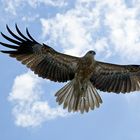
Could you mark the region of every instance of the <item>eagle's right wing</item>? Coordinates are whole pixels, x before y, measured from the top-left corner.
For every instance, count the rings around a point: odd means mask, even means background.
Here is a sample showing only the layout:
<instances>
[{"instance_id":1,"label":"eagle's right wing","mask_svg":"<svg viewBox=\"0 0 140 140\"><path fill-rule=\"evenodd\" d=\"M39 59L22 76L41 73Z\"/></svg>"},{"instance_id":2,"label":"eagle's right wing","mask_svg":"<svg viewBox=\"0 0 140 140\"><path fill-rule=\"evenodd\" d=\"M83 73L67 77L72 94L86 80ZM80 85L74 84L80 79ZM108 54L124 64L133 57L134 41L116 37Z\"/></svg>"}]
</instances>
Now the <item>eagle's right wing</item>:
<instances>
[{"instance_id":1,"label":"eagle's right wing","mask_svg":"<svg viewBox=\"0 0 140 140\"><path fill-rule=\"evenodd\" d=\"M123 93L134 91L136 91L140 90L140 65L121 65L113 64L102 62L96 61L96 65L95 68L94 73L91 78L91 81L96 88L102 91L113 92L118 93L122 92Z\"/></svg>"},{"instance_id":2,"label":"eagle's right wing","mask_svg":"<svg viewBox=\"0 0 140 140\"><path fill-rule=\"evenodd\" d=\"M12 57L16 58L17 60L22 62L22 64L24 64L29 68L34 71L34 73L43 78L46 78L52 80L52 81L65 82L74 78L75 71L77 63L79 60L79 58L61 53L60 53L56 51L52 48L47 45L43 44L43 45L35 41L29 33L27 29L26 32L28 36L28 38L24 36L16 25L16 30L18 34L19 35L17 35L10 30L8 26L7 27L8 32L15 38L13 39L1 33L2 36L13 44L8 44L1 42L0 43L2 45L8 48L10 48L13 50L2 50L1 52L8 54Z\"/></svg>"}]
</instances>

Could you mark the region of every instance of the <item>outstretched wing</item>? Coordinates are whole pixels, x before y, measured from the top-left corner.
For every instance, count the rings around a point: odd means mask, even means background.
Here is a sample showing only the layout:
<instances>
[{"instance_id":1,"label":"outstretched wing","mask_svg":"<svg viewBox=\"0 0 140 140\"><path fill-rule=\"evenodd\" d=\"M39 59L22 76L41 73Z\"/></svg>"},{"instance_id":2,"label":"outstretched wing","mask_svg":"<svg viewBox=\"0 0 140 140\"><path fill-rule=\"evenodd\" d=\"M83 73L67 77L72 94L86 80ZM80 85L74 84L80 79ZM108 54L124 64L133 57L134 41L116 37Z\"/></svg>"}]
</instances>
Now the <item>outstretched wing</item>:
<instances>
[{"instance_id":1,"label":"outstretched wing","mask_svg":"<svg viewBox=\"0 0 140 140\"><path fill-rule=\"evenodd\" d=\"M119 65L106 63L97 61L96 64L95 70L93 76L91 77L91 81L96 88L102 91L113 92L118 93L122 92L123 93L134 91L136 91L140 90L140 65Z\"/></svg>"},{"instance_id":2,"label":"outstretched wing","mask_svg":"<svg viewBox=\"0 0 140 140\"><path fill-rule=\"evenodd\" d=\"M14 38L11 38L7 36L2 33L1 34L4 38L14 44L8 44L1 42L0 43L2 45L8 48L10 48L13 50L2 50L1 52L8 54L12 57L13 57L20 61L33 71L34 71L34 73L43 78L45 78L49 79L53 81L64 82L73 79L74 77L76 66L79 59L78 57L71 56L64 54L60 53L56 51L52 48L47 45L43 44L42 45L35 41L29 33L28 29L26 29L26 34L27 32L28 37L26 37L24 36L16 25L16 30L18 34L18 35L12 32L8 26L6 26L8 31Z\"/></svg>"}]
</instances>

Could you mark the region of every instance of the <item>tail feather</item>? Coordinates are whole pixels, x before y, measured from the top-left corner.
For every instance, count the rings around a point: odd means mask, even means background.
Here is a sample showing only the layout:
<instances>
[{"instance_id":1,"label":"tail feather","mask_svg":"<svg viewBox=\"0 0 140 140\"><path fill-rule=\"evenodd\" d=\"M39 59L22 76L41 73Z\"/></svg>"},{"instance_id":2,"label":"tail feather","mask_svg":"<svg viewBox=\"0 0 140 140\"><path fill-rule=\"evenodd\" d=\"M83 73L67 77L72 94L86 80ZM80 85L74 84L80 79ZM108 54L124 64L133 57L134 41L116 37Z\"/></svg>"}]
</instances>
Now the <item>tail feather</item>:
<instances>
[{"instance_id":1,"label":"tail feather","mask_svg":"<svg viewBox=\"0 0 140 140\"><path fill-rule=\"evenodd\" d=\"M71 96L68 107L68 112L71 112L72 111L74 107L74 103L75 99L74 94L71 94Z\"/></svg>"},{"instance_id":2,"label":"tail feather","mask_svg":"<svg viewBox=\"0 0 140 140\"><path fill-rule=\"evenodd\" d=\"M95 103L96 107L99 107L100 105L101 102L102 104L102 100L97 91L95 88L92 88L92 91L96 94L91 94L94 95Z\"/></svg>"},{"instance_id":3,"label":"tail feather","mask_svg":"<svg viewBox=\"0 0 140 140\"><path fill-rule=\"evenodd\" d=\"M72 94L71 95L72 91L72 86L71 86L68 91L66 95L64 100L64 104L63 108L65 109L68 105L70 100L69 98L70 98Z\"/></svg>"},{"instance_id":4,"label":"tail feather","mask_svg":"<svg viewBox=\"0 0 140 140\"><path fill-rule=\"evenodd\" d=\"M81 112L82 114L84 112L85 106L85 102L84 98L81 98L81 100L79 100L79 108L78 108Z\"/></svg>"},{"instance_id":5,"label":"tail feather","mask_svg":"<svg viewBox=\"0 0 140 140\"><path fill-rule=\"evenodd\" d=\"M56 101L60 104L64 103L63 104L63 109L68 108L68 110L69 112L74 111L72 112L80 111L81 113L88 112L90 108L92 110L96 107L98 108L102 102L102 100L95 88L92 84L93 83L89 82L87 84L87 88L85 92L81 91L82 92L78 92L78 87L75 88L75 82L73 79L72 81L68 83L55 94L56 98L57 96Z\"/></svg>"},{"instance_id":6,"label":"tail feather","mask_svg":"<svg viewBox=\"0 0 140 140\"><path fill-rule=\"evenodd\" d=\"M98 107L99 107L99 105L98 96L96 96L96 92L98 92L91 87L89 87L92 93L93 92L95 94L91 94L91 97L94 102L95 106Z\"/></svg>"},{"instance_id":7,"label":"tail feather","mask_svg":"<svg viewBox=\"0 0 140 140\"><path fill-rule=\"evenodd\" d=\"M94 110L94 105L95 107L94 103L94 99L91 93L92 92L90 88L86 89L88 90L87 93L87 97L89 105L92 110Z\"/></svg>"},{"instance_id":8,"label":"tail feather","mask_svg":"<svg viewBox=\"0 0 140 140\"><path fill-rule=\"evenodd\" d=\"M68 85L71 83L68 83L68 84L64 86L64 87L59 90L59 92L58 92L54 95L58 97L57 98L56 101L59 102L59 105L63 103L64 99L64 97L65 97L68 90L70 86Z\"/></svg>"},{"instance_id":9,"label":"tail feather","mask_svg":"<svg viewBox=\"0 0 140 140\"><path fill-rule=\"evenodd\" d=\"M88 98L86 102L85 100L85 111L88 112L89 110L89 105L90 107L88 100ZM87 98L87 97L86 96L86 98Z\"/></svg>"}]
</instances>

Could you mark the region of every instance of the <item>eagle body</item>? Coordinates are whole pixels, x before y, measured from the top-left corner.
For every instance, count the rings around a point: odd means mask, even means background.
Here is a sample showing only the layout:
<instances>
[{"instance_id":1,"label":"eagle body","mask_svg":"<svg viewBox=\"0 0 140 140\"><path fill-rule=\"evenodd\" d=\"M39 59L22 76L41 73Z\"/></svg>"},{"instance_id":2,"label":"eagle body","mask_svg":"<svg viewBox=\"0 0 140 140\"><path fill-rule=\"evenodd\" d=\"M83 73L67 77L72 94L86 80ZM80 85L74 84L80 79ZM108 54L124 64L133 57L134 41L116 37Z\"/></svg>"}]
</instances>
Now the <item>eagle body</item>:
<instances>
[{"instance_id":1,"label":"eagle body","mask_svg":"<svg viewBox=\"0 0 140 140\"><path fill-rule=\"evenodd\" d=\"M80 81L90 80L91 75L92 75L94 70L95 62L94 58L92 54L90 54L90 50L89 52L87 52L85 56L82 57L79 61L77 65L77 69L75 73L75 78L78 78L82 80Z\"/></svg>"},{"instance_id":2,"label":"eagle body","mask_svg":"<svg viewBox=\"0 0 140 140\"><path fill-rule=\"evenodd\" d=\"M84 111L88 112L90 107L92 108L90 109L94 109L94 102L96 106L99 107L99 104L103 102L102 101L99 95L94 87L90 81L91 76L92 76L94 71L95 61L93 55L93 54L90 50L86 55L81 58L77 64L77 70L76 68L74 79L63 88L59 90L56 94L57 98L57 103L58 101L60 105L64 100L64 108L68 107L68 111L71 112L73 109L73 111L77 111L80 110L82 114Z\"/></svg>"},{"instance_id":3,"label":"eagle body","mask_svg":"<svg viewBox=\"0 0 140 140\"><path fill-rule=\"evenodd\" d=\"M127 93L140 90L140 65L121 65L108 63L95 60L95 51L88 51L83 57L79 57L73 56L58 52L51 47L45 44L40 44L32 37L27 28L26 31L27 37L20 31L17 25L15 25L16 31L18 33L14 33L8 26L6 26L7 30L12 37L10 37L2 33L1 32L1 36L11 43L0 42L1 45L5 47L10 48L10 50L1 50L1 52L7 54L11 57L16 59L29 68L36 74L44 79L49 79L55 82L67 82L65 86L63 87L55 94L58 104L63 104L63 109L67 108L69 112L76 112L80 111L82 113L87 112L91 109L92 110L99 107L102 102L102 100L97 90L105 92L110 92L119 94L120 93Z\"/></svg>"}]
</instances>

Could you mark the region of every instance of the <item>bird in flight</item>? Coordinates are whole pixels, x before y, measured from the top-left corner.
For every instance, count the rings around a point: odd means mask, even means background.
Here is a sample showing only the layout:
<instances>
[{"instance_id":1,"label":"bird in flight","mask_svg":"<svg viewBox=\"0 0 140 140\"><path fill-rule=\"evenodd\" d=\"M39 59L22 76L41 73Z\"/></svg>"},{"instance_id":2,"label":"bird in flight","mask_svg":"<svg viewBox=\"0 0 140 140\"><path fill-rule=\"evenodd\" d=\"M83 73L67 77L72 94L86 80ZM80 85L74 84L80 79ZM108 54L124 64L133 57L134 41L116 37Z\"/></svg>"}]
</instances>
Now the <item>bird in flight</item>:
<instances>
[{"instance_id":1,"label":"bird in flight","mask_svg":"<svg viewBox=\"0 0 140 140\"><path fill-rule=\"evenodd\" d=\"M58 105L63 104L63 109L67 108L69 112L76 112L80 111L82 113L87 112L91 109L98 108L102 102L102 100L97 90L105 92L124 93L128 93L134 91L140 91L140 65L121 65L102 62L96 60L95 57L96 53L92 50L89 51L82 57L71 56L66 54L61 53L55 50L51 47L45 44L41 44L34 40L30 34L27 28L26 29L27 37L21 33L21 32L16 24L15 26L17 33L15 34L7 25L6 27L10 35L12 35L12 38L5 35L5 34L1 33L2 37L3 37L11 43L9 44L0 42L1 45L5 47L10 48L10 50L1 50L1 52L7 54L11 57L15 58L23 64L32 70L36 74L40 77L56 82L69 82L63 87L55 94Z\"/></svg>"}]
</instances>

